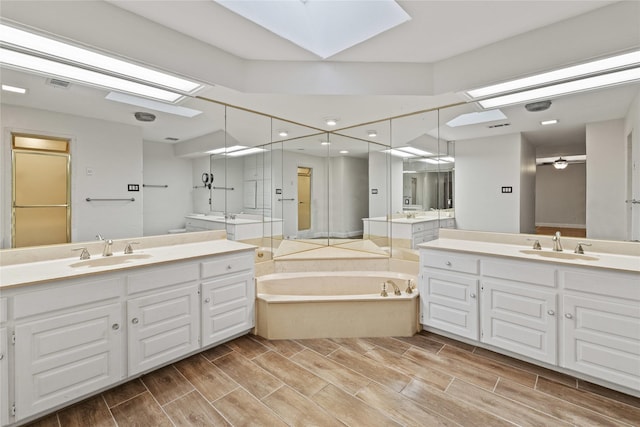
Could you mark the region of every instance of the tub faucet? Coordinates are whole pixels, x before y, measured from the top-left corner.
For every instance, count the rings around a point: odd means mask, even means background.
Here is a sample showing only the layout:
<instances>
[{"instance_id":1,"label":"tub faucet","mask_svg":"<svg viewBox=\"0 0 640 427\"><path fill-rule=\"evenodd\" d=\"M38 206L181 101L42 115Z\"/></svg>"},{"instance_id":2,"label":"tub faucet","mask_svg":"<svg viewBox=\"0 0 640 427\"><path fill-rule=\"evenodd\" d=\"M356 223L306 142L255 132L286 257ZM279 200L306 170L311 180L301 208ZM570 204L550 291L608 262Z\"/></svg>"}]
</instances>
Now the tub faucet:
<instances>
[{"instance_id":1,"label":"tub faucet","mask_svg":"<svg viewBox=\"0 0 640 427\"><path fill-rule=\"evenodd\" d=\"M553 243L553 251L562 252L563 250L560 240L561 234L559 231L557 231L552 239Z\"/></svg>"},{"instance_id":2,"label":"tub faucet","mask_svg":"<svg viewBox=\"0 0 640 427\"><path fill-rule=\"evenodd\" d=\"M407 283L407 287L405 291L405 293L410 294L412 294L415 286L412 279L409 279Z\"/></svg>"},{"instance_id":3,"label":"tub faucet","mask_svg":"<svg viewBox=\"0 0 640 427\"><path fill-rule=\"evenodd\" d=\"M112 247L113 241L110 239L106 240L104 240L105 244L102 255L105 256L111 256L113 255L112 251Z\"/></svg>"},{"instance_id":4,"label":"tub faucet","mask_svg":"<svg viewBox=\"0 0 640 427\"><path fill-rule=\"evenodd\" d=\"M391 284L394 290L394 295L398 296L401 295L401 291L399 287L391 280L388 280L384 283L387 284Z\"/></svg>"}]
</instances>

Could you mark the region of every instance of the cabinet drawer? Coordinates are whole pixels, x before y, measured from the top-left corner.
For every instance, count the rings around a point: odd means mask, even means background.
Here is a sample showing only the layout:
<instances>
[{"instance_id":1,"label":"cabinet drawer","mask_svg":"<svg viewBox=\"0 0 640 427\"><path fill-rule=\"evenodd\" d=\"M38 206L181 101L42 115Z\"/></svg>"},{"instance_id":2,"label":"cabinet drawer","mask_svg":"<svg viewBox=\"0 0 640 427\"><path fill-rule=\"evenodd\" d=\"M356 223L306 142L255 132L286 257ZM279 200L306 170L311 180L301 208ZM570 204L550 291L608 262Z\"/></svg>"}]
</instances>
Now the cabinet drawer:
<instances>
[{"instance_id":1,"label":"cabinet drawer","mask_svg":"<svg viewBox=\"0 0 640 427\"><path fill-rule=\"evenodd\" d=\"M95 280L90 282L78 283L74 285L66 285L54 286L48 289L31 292L27 292L17 295L13 299L14 319L19 319L30 316L43 314L54 311L72 308L77 309L79 305L90 304L120 297L122 290L122 279L117 277L107 279Z\"/></svg>"},{"instance_id":2,"label":"cabinet drawer","mask_svg":"<svg viewBox=\"0 0 640 427\"><path fill-rule=\"evenodd\" d=\"M640 278L639 274L620 272L614 272L610 271L603 273L591 270L587 271L579 270L562 270L560 273L561 282L564 289L626 299L627 300L640 301Z\"/></svg>"},{"instance_id":3,"label":"cabinet drawer","mask_svg":"<svg viewBox=\"0 0 640 427\"><path fill-rule=\"evenodd\" d=\"M220 275L231 274L243 271L251 270L253 266L253 254L242 253L236 255L220 257L209 261L200 262L201 276L202 278L206 278L218 276Z\"/></svg>"},{"instance_id":4,"label":"cabinet drawer","mask_svg":"<svg viewBox=\"0 0 640 427\"><path fill-rule=\"evenodd\" d=\"M436 268L465 273L474 274L479 274L479 259L475 257L443 252L422 251L422 265L432 268Z\"/></svg>"},{"instance_id":5,"label":"cabinet drawer","mask_svg":"<svg viewBox=\"0 0 640 427\"><path fill-rule=\"evenodd\" d=\"M481 263L482 271L483 276L503 279L528 283L552 287L556 287L556 268L550 266L531 262L505 261L494 259L483 259Z\"/></svg>"},{"instance_id":6,"label":"cabinet drawer","mask_svg":"<svg viewBox=\"0 0 640 427\"><path fill-rule=\"evenodd\" d=\"M192 281L197 281L199 276L197 263L188 264L174 267L165 267L149 269L140 273L127 275L127 286L128 294L132 294L151 290L176 284L185 283Z\"/></svg>"},{"instance_id":7,"label":"cabinet drawer","mask_svg":"<svg viewBox=\"0 0 640 427\"><path fill-rule=\"evenodd\" d=\"M455 220L451 218L452 219L448 219L440 220L439 228L455 228Z\"/></svg>"}]
</instances>

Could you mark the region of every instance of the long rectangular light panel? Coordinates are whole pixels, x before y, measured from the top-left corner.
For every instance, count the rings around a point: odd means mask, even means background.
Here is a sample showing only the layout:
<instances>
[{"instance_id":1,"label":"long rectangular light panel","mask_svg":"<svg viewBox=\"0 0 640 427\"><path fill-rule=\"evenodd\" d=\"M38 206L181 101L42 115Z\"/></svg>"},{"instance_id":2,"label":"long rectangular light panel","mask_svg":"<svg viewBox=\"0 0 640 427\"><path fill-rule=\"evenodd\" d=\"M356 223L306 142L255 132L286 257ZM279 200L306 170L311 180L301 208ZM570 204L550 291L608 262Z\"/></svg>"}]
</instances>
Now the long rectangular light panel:
<instances>
[{"instance_id":1,"label":"long rectangular light panel","mask_svg":"<svg viewBox=\"0 0 640 427\"><path fill-rule=\"evenodd\" d=\"M640 80L640 68L636 68L615 72L558 84L495 97L477 101L484 108L494 108L539 99L543 99L555 96L569 94L596 88L631 82L636 80Z\"/></svg>"},{"instance_id":2,"label":"long rectangular light panel","mask_svg":"<svg viewBox=\"0 0 640 427\"><path fill-rule=\"evenodd\" d=\"M611 71L624 67L636 65L640 65L640 51L632 52L590 62L539 74L467 91L467 94L473 98L479 98L538 86L580 77L602 72Z\"/></svg>"},{"instance_id":3,"label":"long rectangular light panel","mask_svg":"<svg viewBox=\"0 0 640 427\"><path fill-rule=\"evenodd\" d=\"M79 64L122 75L186 93L191 93L203 86L198 83L194 82L115 58L38 35L9 26L0 23L0 41L11 45L74 62Z\"/></svg>"},{"instance_id":4,"label":"long rectangular light panel","mask_svg":"<svg viewBox=\"0 0 640 427\"><path fill-rule=\"evenodd\" d=\"M76 67L50 60L0 48L0 63L5 64L34 72L48 75L52 75L101 87L104 87L168 102L175 102L184 95L120 78L107 75L98 72Z\"/></svg>"}]
</instances>

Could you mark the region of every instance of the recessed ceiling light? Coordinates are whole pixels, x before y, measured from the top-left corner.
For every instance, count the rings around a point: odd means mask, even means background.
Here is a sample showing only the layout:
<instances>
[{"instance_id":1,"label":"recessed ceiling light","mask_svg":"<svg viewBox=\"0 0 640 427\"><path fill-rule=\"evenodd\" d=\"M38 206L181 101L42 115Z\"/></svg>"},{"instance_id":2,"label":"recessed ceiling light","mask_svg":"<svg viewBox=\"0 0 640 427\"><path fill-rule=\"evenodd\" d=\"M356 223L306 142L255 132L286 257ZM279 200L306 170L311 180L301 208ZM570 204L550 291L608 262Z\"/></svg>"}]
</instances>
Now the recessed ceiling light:
<instances>
[{"instance_id":1,"label":"recessed ceiling light","mask_svg":"<svg viewBox=\"0 0 640 427\"><path fill-rule=\"evenodd\" d=\"M285 137L288 136L288 132L285 130L281 130L283 131L279 131L278 135L281 137Z\"/></svg>"},{"instance_id":2,"label":"recessed ceiling light","mask_svg":"<svg viewBox=\"0 0 640 427\"><path fill-rule=\"evenodd\" d=\"M14 93L25 94L27 90L24 88L13 86L2 84L2 90L5 91Z\"/></svg>"},{"instance_id":3,"label":"recessed ceiling light","mask_svg":"<svg viewBox=\"0 0 640 427\"><path fill-rule=\"evenodd\" d=\"M342 154L347 154L350 152L347 150L340 150L339 153Z\"/></svg>"},{"instance_id":4,"label":"recessed ceiling light","mask_svg":"<svg viewBox=\"0 0 640 427\"><path fill-rule=\"evenodd\" d=\"M331 144L331 142L327 141L321 141L321 145L326 146L327 146Z\"/></svg>"},{"instance_id":5,"label":"recessed ceiling light","mask_svg":"<svg viewBox=\"0 0 640 427\"><path fill-rule=\"evenodd\" d=\"M325 124L328 126L336 126L338 121L337 119L331 118L327 118L329 119L325 119Z\"/></svg>"},{"instance_id":6,"label":"recessed ceiling light","mask_svg":"<svg viewBox=\"0 0 640 427\"><path fill-rule=\"evenodd\" d=\"M137 106L158 111L190 118L198 115L202 113L202 111L180 106L152 100L118 92L109 92L105 98L105 99L126 104Z\"/></svg>"},{"instance_id":7,"label":"recessed ceiling light","mask_svg":"<svg viewBox=\"0 0 640 427\"><path fill-rule=\"evenodd\" d=\"M507 118L502 111L498 109L462 114L447 122L446 125L450 127L456 127L476 124L494 121L502 120Z\"/></svg>"},{"instance_id":8,"label":"recessed ceiling light","mask_svg":"<svg viewBox=\"0 0 640 427\"><path fill-rule=\"evenodd\" d=\"M359 1L255 1L215 0L218 4L284 38L324 59L384 32L412 18L393 0Z\"/></svg>"},{"instance_id":9,"label":"recessed ceiling light","mask_svg":"<svg viewBox=\"0 0 640 427\"><path fill-rule=\"evenodd\" d=\"M368 136L372 138L378 137L377 136L377 132L374 130L371 130L367 131Z\"/></svg>"},{"instance_id":10,"label":"recessed ceiling light","mask_svg":"<svg viewBox=\"0 0 640 427\"><path fill-rule=\"evenodd\" d=\"M548 125L557 124L558 122L558 120L556 119L550 119L552 120L541 121L540 124L544 126L544 125Z\"/></svg>"}]
</instances>

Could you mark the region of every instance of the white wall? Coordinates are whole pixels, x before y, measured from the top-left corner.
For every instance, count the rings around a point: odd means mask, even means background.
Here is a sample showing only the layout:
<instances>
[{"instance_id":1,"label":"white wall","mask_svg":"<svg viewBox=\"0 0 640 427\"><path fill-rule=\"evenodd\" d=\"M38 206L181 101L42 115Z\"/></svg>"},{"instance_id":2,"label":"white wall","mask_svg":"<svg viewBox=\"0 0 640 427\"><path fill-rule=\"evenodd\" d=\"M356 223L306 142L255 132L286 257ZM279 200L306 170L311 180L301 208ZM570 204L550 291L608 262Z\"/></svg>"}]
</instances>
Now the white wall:
<instances>
[{"instance_id":1,"label":"white wall","mask_svg":"<svg viewBox=\"0 0 640 427\"><path fill-rule=\"evenodd\" d=\"M193 206L192 193L193 195L192 160L175 157L173 146L168 144L144 141L143 146L143 184L150 185L142 188L144 194L143 217L143 231L145 236L152 235L166 234L169 229L181 228L185 226L185 215L192 213ZM153 187L153 185L167 185L167 188Z\"/></svg>"},{"instance_id":2,"label":"white wall","mask_svg":"<svg viewBox=\"0 0 640 427\"><path fill-rule=\"evenodd\" d=\"M615 240L624 240L626 236L626 188L626 136L624 130L624 120L620 119L587 124L586 131L587 172L586 213L587 237Z\"/></svg>"},{"instance_id":3,"label":"white wall","mask_svg":"<svg viewBox=\"0 0 640 427\"><path fill-rule=\"evenodd\" d=\"M372 217L386 216L389 212L389 202L390 198L389 185L389 177L379 172L388 170L390 166L387 153L371 152L369 155L369 168L368 172L369 178L369 216ZM401 199L402 194L401 189L398 195ZM377 194L372 194L372 190L377 190ZM400 176L400 185L402 185L402 176Z\"/></svg>"},{"instance_id":4,"label":"white wall","mask_svg":"<svg viewBox=\"0 0 640 427\"><path fill-rule=\"evenodd\" d=\"M127 192L127 184L139 184L142 190L143 176L143 149L142 132L140 127L42 110L3 105L1 111L3 145L2 154L2 246L9 247L10 241L11 166L10 154L11 132L18 132L67 138L71 139L71 202L72 206L71 237L74 242L95 240L96 233L100 233L106 238L121 238L143 236L143 192ZM109 202L86 202L85 198L135 198L134 202L125 201ZM92 174L87 173L88 168Z\"/></svg>"},{"instance_id":5,"label":"white wall","mask_svg":"<svg viewBox=\"0 0 640 427\"><path fill-rule=\"evenodd\" d=\"M534 146L526 140L526 137L521 136L522 140L521 147L520 172L520 232L534 234L535 230L536 188L536 151Z\"/></svg>"},{"instance_id":6,"label":"white wall","mask_svg":"<svg viewBox=\"0 0 640 427\"><path fill-rule=\"evenodd\" d=\"M493 137L456 141L455 193L455 214L457 228L469 230L519 233L520 229L521 161L521 138L519 133ZM509 194L501 194L501 186L511 186L514 191Z\"/></svg>"},{"instance_id":7,"label":"white wall","mask_svg":"<svg viewBox=\"0 0 640 427\"><path fill-rule=\"evenodd\" d=\"M629 176L632 181L631 189L627 188L626 199L631 199L640 200L640 89L633 102L625 119L624 130L624 134L627 141L631 138L631 145L632 169L625 172ZM640 241L640 204L634 204L628 203L626 207L627 219L627 234L626 239L631 240Z\"/></svg>"},{"instance_id":8,"label":"white wall","mask_svg":"<svg viewBox=\"0 0 640 427\"><path fill-rule=\"evenodd\" d=\"M331 237L342 238L354 237L362 234L363 230L362 218L368 217L369 192L368 187L368 160L363 158L335 157L330 160L329 187L329 207L330 223L329 228Z\"/></svg>"},{"instance_id":9,"label":"white wall","mask_svg":"<svg viewBox=\"0 0 640 427\"><path fill-rule=\"evenodd\" d=\"M536 225L542 226L580 228L586 228L586 165L583 163L571 164L564 170L555 169L552 165L539 165L536 170Z\"/></svg>"}]
</instances>

